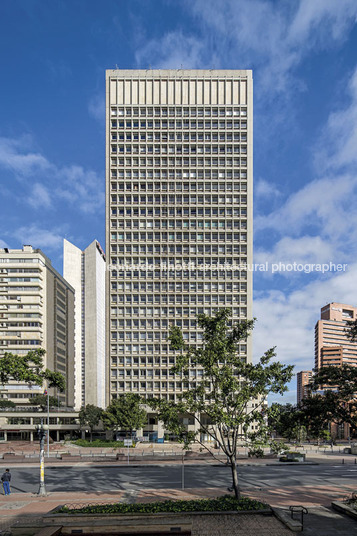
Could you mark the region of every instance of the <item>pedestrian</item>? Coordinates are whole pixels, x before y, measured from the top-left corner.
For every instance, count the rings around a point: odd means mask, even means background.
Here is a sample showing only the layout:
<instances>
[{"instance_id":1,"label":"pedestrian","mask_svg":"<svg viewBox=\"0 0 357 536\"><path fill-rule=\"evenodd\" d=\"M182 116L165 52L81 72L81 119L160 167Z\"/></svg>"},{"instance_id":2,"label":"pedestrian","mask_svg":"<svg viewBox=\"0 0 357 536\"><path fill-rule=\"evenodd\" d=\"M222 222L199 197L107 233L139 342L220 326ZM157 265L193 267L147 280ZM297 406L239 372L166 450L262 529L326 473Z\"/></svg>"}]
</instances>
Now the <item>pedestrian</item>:
<instances>
[{"instance_id":1,"label":"pedestrian","mask_svg":"<svg viewBox=\"0 0 357 536\"><path fill-rule=\"evenodd\" d=\"M4 494L6 495L10 495L10 488L11 474L9 469L6 469L1 478L2 484L3 482Z\"/></svg>"}]
</instances>

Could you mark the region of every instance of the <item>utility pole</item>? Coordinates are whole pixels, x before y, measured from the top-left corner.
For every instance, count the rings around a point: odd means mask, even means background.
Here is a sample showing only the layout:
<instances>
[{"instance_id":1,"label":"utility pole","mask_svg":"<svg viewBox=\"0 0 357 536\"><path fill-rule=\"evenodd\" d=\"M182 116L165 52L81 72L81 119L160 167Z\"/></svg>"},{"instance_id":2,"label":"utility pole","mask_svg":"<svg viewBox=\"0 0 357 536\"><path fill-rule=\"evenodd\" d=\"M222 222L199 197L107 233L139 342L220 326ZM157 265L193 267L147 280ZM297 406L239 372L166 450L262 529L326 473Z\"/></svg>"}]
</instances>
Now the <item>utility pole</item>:
<instances>
[{"instance_id":1,"label":"utility pole","mask_svg":"<svg viewBox=\"0 0 357 536\"><path fill-rule=\"evenodd\" d=\"M48 429L47 438L47 456L49 459L49 424L50 426L49 419L49 391L47 388L44 393L46 396L47 394L47 431Z\"/></svg>"},{"instance_id":2,"label":"utility pole","mask_svg":"<svg viewBox=\"0 0 357 536\"><path fill-rule=\"evenodd\" d=\"M48 435L48 426L43 424L42 419L41 420L41 424L37 426L37 429L39 437L40 443L40 482L38 494L40 496L45 496L47 495L45 486L44 471L44 440L46 436L46 432Z\"/></svg>"}]
</instances>

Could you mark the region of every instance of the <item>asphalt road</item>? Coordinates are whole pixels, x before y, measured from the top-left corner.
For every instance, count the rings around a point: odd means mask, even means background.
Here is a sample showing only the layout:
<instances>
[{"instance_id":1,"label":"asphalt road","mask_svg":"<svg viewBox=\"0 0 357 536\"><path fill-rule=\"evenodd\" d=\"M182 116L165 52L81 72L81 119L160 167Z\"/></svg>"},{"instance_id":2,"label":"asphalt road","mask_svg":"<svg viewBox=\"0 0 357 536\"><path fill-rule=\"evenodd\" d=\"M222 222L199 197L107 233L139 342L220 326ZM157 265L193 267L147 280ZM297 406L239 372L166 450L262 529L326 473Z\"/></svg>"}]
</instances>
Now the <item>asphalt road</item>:
<instances>
[{"instance_id":1,"label":"asphalt road","mask_svg":"<svg viewBox=\"0 0 357 536\"><path fill-rule=\"evenodd\" d=\"M47 492L61 492L131 490L144 488L153 489L181 489L182 483L182 465L142 466L78 466L71 467L65 466L45 467L45 480ZM286 466L246 466L239 469L240 487L244 490L259 488L294 486L298 488L302 486L315 486L328 485L353 487L357 477L357 466L290 465ZM184 480L185 488L215 487L229 486L231 482L230 468L223 466L197 465L186 465L184 469ZM15 467L10 469L12 474L12 491L16 493L31 492L37 492L39 483L39 468L33 467Z\"/></svg>"}]
</instances>

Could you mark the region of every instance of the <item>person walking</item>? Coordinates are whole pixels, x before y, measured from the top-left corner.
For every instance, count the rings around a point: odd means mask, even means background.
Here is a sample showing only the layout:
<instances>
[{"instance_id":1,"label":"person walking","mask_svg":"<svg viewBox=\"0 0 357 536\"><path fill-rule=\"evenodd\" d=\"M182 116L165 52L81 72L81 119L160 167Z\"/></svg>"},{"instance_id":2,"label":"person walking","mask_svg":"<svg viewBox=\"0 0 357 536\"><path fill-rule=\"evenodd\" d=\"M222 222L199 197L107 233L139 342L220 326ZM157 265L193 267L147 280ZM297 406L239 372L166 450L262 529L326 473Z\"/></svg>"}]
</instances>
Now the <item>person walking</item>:
<instances>
[{"instance_id":1,"label":"person walking","mask_svg":"<svg viewBox=\"0 0 357 536\"><path fill-rule=\"evenodd\" d=\"M10 495L10 488L11 474L9 469L6 469L1 478L1 480L3 484L4 494L6 495Z\"/></svg>"}]
</instances>

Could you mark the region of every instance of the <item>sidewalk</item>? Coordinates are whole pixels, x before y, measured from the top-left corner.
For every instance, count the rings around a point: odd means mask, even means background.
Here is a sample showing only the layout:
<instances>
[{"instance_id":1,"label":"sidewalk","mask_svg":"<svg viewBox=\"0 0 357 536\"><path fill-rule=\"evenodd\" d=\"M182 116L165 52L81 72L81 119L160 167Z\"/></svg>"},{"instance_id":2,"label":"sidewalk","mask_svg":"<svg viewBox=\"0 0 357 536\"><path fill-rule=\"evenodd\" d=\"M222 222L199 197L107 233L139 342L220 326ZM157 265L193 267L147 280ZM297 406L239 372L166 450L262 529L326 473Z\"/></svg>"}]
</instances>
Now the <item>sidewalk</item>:
<instances>
[{"instance_id":1,"label":"sidewalk","mask_svg":"<svg viewBox=\"0 0 357 536\"><path fill-rule=\"evenodd\" d=\"M54 443L49 446L50 458L47 458L47 445L45 450L46 465L55 464L90 463L98 457L101 463L119 464L126 462L114 459L119 452L127 458L128 448L101 448L95 447L83 448L70 444L63 445ZM134 449L129 449L130 456L135 458L135 463L150 463L157 458L160 463L172 463L175 459L177 463L181 463L183 451L182 445L175 443L154 444L150 443L141 443ZM37 464L39 456L38 444L25 442L0 443L0 465L11 465L15 463ZM306 452L306 459L308 463L325 464L357 464L357 456L343 453L343 447L339 447L319 449L312 447ZM281 464L276 457L256 458L248 458L246 449L242 448L238 452L238 462L242 465L254 465ZM193 445L192 450L198 455L196 460L185 455L185 463L197 463L198 458L201 463L220 463L213 457L208 455L206 451L198 445ZM213 448L214 455L224 461L225 457ZM167 455L167 462L164 461Z\"/></svg>"},{"instance_id":2,"label":"sidewalk","mask_svg":"<svg viewBox=\"0 0 357 536\"><path fill-rule=\"evenodd\" d=\"M13 493L9 496L0 495L0 530L4 530L19 523L30 520L32 525L40 529L42 516L58 506L66 504L76 504L126 502L130 503L172 499L186 499L216 497L228 493L225 488L200 489L178 490L167 489L155 490L134 490L113 492L51 493L44 497L29 493ZM288 511L290 505L297 504L306 506L310 512L304 519L304 533L316 536L351 536L357 533L357 522L344 517L328 508L332 500L340 500L348 494L331 487L320 486L319 488L302 488L298 494L294 488L272 488L268 490L252 490L244 494L268 503L272 506ZM252 519L245 528L244 536L288 536L293 534L274 518L264 518L264 527L257 526L252 527ZM226 519L228 535L243 534L235 528L228 528L229 523ZM218 536L225 534L221 526ZM207 536L216 533L207 531Z\"/></svg>"}]
</instances>

